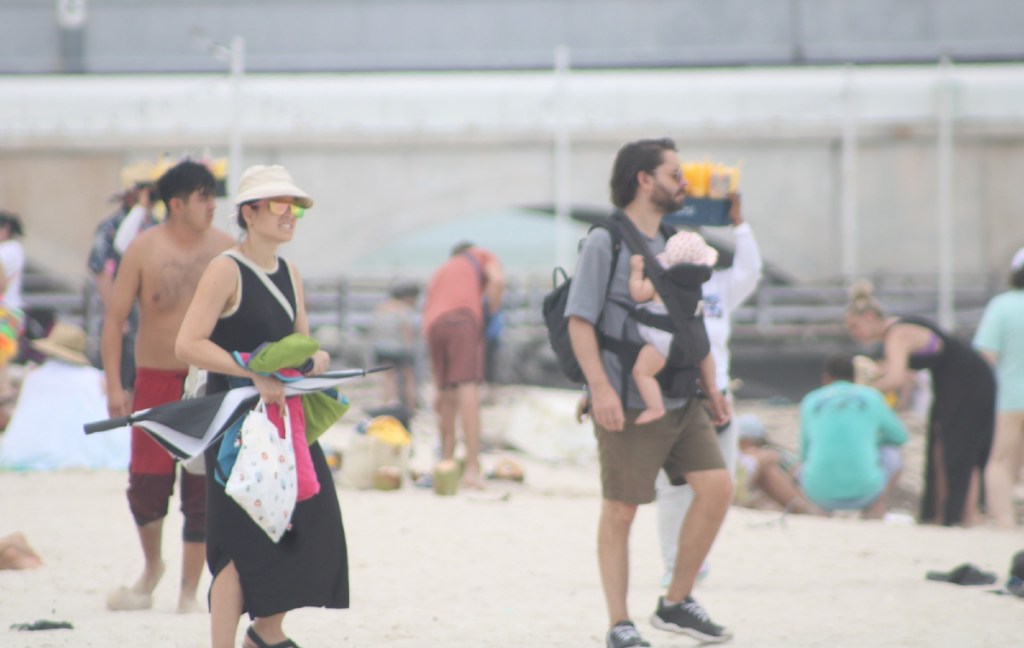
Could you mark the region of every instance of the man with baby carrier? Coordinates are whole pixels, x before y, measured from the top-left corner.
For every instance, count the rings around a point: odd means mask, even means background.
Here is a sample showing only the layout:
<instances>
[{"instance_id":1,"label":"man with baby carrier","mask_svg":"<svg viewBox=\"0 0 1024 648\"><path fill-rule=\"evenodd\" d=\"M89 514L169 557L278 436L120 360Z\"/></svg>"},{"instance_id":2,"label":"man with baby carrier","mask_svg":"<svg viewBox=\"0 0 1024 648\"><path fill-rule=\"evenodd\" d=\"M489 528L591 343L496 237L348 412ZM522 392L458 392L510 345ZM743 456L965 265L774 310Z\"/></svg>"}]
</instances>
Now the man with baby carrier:
<instances>
[{"instance_id":1,"label":"man with baby carrier","mask_svg":"<svg viewBox=\"0 0 1024 648\"><path fill-rule=\"evenodd\" d=\"M638 505L655 500L655 479L663 467L673 484L690 483L695 498L679 534L678 557L667 594L659 600L650 621L656 628L688 635L705 642L728 641L732 634L714 621L690 595L700 567L719 530L732 497L732 483L717 444L715 427L729 420L728 406L716 383L715 369L699 309L700 285L711 273L701 258L666 269L653 256L663 252L672 231L661 224L664 216L681 208L685 195L685 185L674 141L665 139L628 142L616 155L610 184L613 204L618 208L608 223L593 228L583 244L565 308L572 349L587 381L587 403L598 442L603 497L598 539L598 560L610 621L606 644L610 648L648 646L632 623L627 606L629 533ZM656 373L664 415L648 412L641 424L636 420L647 408L633 377L633 368L645 342L637 328L641 323L672 332L663 368ZM667 314L652 314L638 307L630 292L631 257L638 255L643 259L643 269L654 290L665 303Z\"/></svg>"}]
</instances>

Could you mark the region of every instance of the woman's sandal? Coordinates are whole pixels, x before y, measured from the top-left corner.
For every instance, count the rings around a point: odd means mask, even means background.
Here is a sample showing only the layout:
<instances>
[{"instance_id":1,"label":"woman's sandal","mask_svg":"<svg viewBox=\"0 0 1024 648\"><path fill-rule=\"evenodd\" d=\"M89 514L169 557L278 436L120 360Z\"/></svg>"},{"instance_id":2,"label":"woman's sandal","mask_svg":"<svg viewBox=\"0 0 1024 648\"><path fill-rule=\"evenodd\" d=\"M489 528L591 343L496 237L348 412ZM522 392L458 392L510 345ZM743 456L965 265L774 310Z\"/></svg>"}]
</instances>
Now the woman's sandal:
<instances>
[{"instance_id":1,"label":"woman's sandal","mask_svg":"<svg viewBox=\"0 0 1024 648\"><path fill-rule=\"evenodd\" d=\"M285 641L274 644L269 644L262 639L256 632L251 624L246 631L246 635L251 642L258 648L300 648L290 639L286 639Z\"/></svg>"}]
</instances>

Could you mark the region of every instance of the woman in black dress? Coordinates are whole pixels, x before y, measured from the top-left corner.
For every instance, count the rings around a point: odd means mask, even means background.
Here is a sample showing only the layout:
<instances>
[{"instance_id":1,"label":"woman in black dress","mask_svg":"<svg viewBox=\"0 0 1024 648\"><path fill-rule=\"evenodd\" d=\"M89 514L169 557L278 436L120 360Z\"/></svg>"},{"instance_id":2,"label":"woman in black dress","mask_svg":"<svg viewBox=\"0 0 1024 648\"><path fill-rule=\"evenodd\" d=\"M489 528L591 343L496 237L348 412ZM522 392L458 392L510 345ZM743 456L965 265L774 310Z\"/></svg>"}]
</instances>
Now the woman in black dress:
<instances>
[{"instance_id":1,"label":"woman in black dress","mask_svg":"<svg viewBox=\"0 0 1024 648\"><path fill-rule=\"evenodd\" d=\"M329 468L318 442L309 447L320 491L296 504L289 531L275 544L224 491L223 487L213 478L220 442L207 450L207 562L213 577L210 592L212 648L234 647L239 617L246 612L253 619L242 644L247 648L294 647L282 629L285 612L301 607L347 608L349 603L346 544L337 497ZM284 385L275 378L256 375L238 366L230 351L251 352L262 343L276 341L294 332L309 334L301 281L295 268L275 254L279 245L292 239L298 217L313 203L309 196L295 185L284 167L258 165L245 170L234 202L238 207L237 222L245 233L238 247L212 260L201 279L177 337L176 352L181 359L209 371L208 392L227 390L229 376L251 380L267 404L284 405ZM313 375L327 370L330 357L320 350L313 357ZM304 434L294 436L304 442Z\"/></svg>"},{"instance_id":2,"label":"woman in black dress","mask_svg":"<svg viewBox=\"0 0 1024 648\"><path fill-rule=\"evenodd\" d=\"M980 482L990 452L994 430L996 385L992 370L982 357L967 344L955 338L924 319L886 317L868 282L853 287L845 319L847 328L853 338L861 342L884 342L884 356L880 364L883 373L871 384L884 391L897 391L906 383L908 371L928 369L932 378L933 400L929 417L926 450L925 488L922 498L920 518L922 522L936 522L947 525L972 525L981 521L978 509Z\"/></svg>"}]
</instances>

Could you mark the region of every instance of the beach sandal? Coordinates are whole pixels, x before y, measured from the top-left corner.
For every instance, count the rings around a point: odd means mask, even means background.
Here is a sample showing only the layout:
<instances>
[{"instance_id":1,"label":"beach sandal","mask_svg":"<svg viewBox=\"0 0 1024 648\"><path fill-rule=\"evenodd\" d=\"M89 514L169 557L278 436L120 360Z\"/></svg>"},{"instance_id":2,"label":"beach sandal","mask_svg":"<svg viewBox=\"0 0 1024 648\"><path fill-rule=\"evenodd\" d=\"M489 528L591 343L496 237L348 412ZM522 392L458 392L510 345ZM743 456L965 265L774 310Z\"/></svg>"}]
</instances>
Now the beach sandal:
<instances>
[{"instance_id":1,"label":"beach sandal","mask_svg":"<svg viewBox=\"0 0 1024 648\"><path fill-rule=\"evenodd\" d=\"M269 644L266 642L257 634L252 625L247 628L246 635L251 642L258 648L300 648L291 639L287 639L284 641L274 644Z\"/></svg>"},{"instance_id":2,"label":"beach sandal","mask_svg":"<svg viewBox=\"0 0 1024 648\"><path fill-rule=\"evenodd\" d=\"M153 599L151 594L139 592L127 587L122 586L108 594L107 601L107 608L112 611L135 611L152 609Z\"/></svg>"},{"instance_id":3,"label":"beach sandal","mask_svg":"<svg viewBox=\"0 0 1024 648\"><path fill-rule=\"evenodd\" d=\"M929 571L926 575L926 579L931 580L945 582L966 586L994 584L998 579L996 574L984 571L975 565L970 563L964 563L947 572Z\"/></svg>"}]
</instances>

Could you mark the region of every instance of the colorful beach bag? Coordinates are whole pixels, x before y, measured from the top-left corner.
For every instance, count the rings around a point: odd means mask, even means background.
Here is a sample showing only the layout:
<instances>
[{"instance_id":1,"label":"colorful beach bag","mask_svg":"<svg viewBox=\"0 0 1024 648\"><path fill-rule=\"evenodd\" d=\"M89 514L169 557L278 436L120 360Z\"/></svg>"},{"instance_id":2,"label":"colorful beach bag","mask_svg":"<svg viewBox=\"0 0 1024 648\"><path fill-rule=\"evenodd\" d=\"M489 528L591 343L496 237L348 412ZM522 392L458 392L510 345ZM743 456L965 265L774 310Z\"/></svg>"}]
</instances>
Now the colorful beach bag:
<instances>
[{"instance_id":1,"label":"colorful beach bag","mask_svg":"<svg viewBox=\"0 0 1024 648\"><path fill-rule=\"evenodd\" d=\"M297 498L297 475L290 417L286 405L283 417L285 436L281 439L276 425L268 418L264 404L261 400L256 408L246 416L239 432L240 444L237 458L225 485L225 493L241 506L276 544L289 527Z\"/></svg>"}]
</instances>

